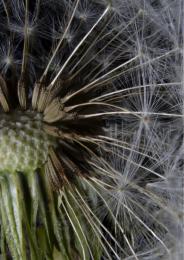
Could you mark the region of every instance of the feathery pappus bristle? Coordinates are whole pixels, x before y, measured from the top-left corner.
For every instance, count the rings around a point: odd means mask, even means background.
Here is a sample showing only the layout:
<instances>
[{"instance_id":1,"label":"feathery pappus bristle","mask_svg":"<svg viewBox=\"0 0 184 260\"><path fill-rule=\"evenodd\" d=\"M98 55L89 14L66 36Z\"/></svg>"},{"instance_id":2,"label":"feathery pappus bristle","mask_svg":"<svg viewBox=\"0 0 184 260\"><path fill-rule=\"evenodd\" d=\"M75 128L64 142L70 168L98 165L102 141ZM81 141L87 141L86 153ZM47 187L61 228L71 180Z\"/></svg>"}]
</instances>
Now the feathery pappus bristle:
<instances>
[{"instance_id":1,"label":"feathery pappus bristle","mask_svg":"<svg viewBox=\"0 0 184 260\"><path fill-rule=\"evenodd\" d=\"M183 0L100 0L34 0L0 0L0 200L0 256L4 259L22 259L104 260L125 259L148 260L173 259L182 260L184 256L181 242L184 238L183 227L183 101L184 94L183 61Z\"/></svg>"}]
</instances>

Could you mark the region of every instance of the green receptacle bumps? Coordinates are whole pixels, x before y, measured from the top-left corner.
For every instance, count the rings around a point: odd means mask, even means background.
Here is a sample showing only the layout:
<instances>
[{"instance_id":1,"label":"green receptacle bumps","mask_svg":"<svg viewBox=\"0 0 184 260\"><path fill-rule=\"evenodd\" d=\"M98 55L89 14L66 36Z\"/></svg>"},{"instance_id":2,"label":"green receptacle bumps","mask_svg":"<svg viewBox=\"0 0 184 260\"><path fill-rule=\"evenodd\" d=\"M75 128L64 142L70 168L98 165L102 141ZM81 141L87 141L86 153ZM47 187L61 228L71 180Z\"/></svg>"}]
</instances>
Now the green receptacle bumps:
<instances>
[{"instance_id":1,"label":"green receptacle bumps","mask_svg":"<svg viewBox=\"0 0 184 260\"><path fill-rule=\"evenodd\" d=\"M16 114L11 114L4 116L0 119L0 171L5 171L12 172L19 171L26 172L33 171L38 168L46 162L48 154L49 146L53 144L53 140L44 132L42 122L40 118L32 115L20 116L20 112L18 117Z\"/></svg>"}]
</instances>

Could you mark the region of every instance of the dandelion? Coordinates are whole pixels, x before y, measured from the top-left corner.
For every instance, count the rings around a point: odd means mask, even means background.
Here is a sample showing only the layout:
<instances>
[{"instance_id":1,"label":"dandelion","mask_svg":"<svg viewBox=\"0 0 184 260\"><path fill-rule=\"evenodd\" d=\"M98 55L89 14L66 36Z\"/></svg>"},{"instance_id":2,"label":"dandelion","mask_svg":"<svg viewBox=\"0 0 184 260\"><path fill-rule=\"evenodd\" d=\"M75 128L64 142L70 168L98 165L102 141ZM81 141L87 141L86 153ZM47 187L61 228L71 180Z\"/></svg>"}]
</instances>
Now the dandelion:
<instances>
[{"instance_id":1,"label":"dandelion","mask_svg":"<svg viewBox=\"0 0 184 260\"><path fill-rule=\"evenodd\" d=\"M143 0L105 0L101 1L95 0L38 0L34 1L24 0L0 0L0 185L0 251L3 259L85 259L128 259L182 259L183 220L183 100L183 37L182 31L183 9L182 0L147 1Z\"/></svg>"}]
</instances>

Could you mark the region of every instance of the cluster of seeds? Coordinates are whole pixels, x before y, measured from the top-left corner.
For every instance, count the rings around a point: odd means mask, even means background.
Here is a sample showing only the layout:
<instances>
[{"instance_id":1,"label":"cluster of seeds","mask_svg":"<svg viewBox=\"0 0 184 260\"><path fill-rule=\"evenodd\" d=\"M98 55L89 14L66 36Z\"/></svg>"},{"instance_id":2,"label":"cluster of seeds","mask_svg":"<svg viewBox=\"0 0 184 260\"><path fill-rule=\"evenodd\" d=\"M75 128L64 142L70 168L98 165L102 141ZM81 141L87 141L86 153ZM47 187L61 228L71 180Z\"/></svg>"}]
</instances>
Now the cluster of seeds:
<instances>
[{"instance_id":1,"label":"cluster of seeds","mask_svg":"<svg viewBox=\"0 0 184 260\"><path fill-rule=\"evenodd\" d=\"M139 260L184 259L184 254L180 255L184 233L182 218L183 200L183 160L184 156L183 129L183 101L184 97L183 56L183 0L0 0L0 259L26 260L55 259L71 260L76 259L93 260L110 259Z\"/></svg>"}]
</instances>

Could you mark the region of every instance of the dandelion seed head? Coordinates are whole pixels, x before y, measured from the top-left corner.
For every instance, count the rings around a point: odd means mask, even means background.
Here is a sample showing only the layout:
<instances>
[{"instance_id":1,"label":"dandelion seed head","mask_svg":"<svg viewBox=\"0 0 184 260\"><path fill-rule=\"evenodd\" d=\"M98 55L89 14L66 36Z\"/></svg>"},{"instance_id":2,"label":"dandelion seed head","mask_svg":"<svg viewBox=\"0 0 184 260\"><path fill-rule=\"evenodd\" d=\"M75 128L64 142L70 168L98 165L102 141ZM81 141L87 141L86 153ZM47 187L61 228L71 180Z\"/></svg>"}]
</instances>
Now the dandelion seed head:
<instances>
[{"instance_id":1,"label":"dandelion seed head","mask_svg":"<svg viewBox=\"0 0 184 260\"><path fill-rule=\"evenodd\" d=\"M182 0L147 1L143 0L80 0L8 1L0 0L0 148L0 216L1 220L0 249L3 256L9 254L16 259L38 258L81 259L124 259L149 260L168 259L176 255L176 247L183 235L182 224L183 150L182 140L183 136L183 80L182 23L183 17Z\"/></svg>"}]
</instances>

